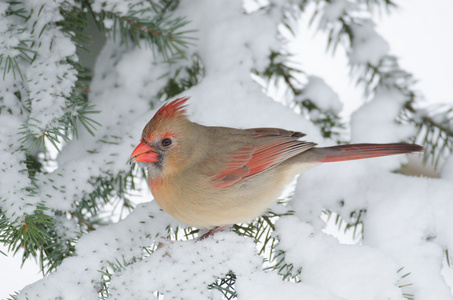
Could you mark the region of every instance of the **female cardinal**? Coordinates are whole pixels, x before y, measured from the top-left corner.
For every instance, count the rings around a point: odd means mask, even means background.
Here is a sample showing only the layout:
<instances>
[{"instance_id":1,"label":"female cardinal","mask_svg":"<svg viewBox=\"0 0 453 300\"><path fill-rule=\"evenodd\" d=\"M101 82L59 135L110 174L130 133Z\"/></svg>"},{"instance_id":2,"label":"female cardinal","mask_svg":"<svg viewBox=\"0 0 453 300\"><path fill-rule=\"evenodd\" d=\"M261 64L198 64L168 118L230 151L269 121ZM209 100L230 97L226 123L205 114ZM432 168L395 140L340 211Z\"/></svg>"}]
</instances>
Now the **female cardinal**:
<instances>
[{"instance_id":1,"label":"female cardinal","mask_svg":"<svg viewBox=\"0 0 453 300\"><path fill-rule=\"evenodd\" d=\"M298 174L325 162L343 161L423 151L420 145L400 143L388 144L356 144L317 148L315 143L302 141L303 133L274 128L237 129L224 127L208 127L189 121L185 113L187 97L177 99L162 106L144 128L140 142L131 155L130 161L146 163L148 173L148 182L154 198L162 209L183 223L198 228L213 228L211 234L229 225L250 221L261 214L270 207L286 185Z\"/></svg>"}]
</instances>

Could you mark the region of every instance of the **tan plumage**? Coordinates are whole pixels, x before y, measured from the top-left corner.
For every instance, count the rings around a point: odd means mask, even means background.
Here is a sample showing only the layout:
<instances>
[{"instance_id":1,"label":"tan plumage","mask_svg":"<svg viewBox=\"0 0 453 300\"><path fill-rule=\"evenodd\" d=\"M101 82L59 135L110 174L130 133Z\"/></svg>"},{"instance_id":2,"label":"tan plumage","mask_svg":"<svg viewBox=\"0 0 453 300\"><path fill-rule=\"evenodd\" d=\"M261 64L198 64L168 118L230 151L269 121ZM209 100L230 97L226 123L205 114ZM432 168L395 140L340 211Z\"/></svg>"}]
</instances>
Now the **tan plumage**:
<instances>
[{"instance_id":1,"label":"tan plumage","mask_svg":"<svg viewBox=\"0 0 453 300\"><path fill-rule=\"evenodd\" d=\"M272 205L283 189L296 175L318 165L323 162L347 160L414 152L424 150L421 146L401 143L393 144L362 144L317 148L314 143L301 141L302 133L273 128L238 129L223 127L210 127L197 124L188 120L185 114L184 105L188 98L179 98L163 106L144 128L140 145L135 149L131 156L132 161L147 163L148 180L153 196L162 209L180 221L188 225L200 228L209 228L249 221L263 213L268 207Z\"/></svg>"}]
</instances>

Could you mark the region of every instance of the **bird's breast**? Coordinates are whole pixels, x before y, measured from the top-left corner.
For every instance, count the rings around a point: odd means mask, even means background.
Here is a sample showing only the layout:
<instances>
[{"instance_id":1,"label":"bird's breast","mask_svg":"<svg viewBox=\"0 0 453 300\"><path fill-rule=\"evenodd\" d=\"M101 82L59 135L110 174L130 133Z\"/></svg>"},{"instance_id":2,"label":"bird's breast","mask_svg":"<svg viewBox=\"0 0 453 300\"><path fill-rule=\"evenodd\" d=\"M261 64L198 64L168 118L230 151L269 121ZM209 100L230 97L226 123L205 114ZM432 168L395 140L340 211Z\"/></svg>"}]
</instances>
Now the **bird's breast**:
<instances>
[{"instance_id":1,"label":"bird's breast","mask_svg":"<svg viewBox=\"0 0 453 300\"><path fill-rule=\"evenodd\" d=\"M259 175L251 177L227 187L217 188L210 178L198 176L180 176L150 181L149 185L156 201L163 210L184 224L199 228L210 228L217 226L247 222L263 214L275 201L281 193L283 189L294 177L293 172L282 172L282 170L272 169Z\"/></svg>"}]
</instances>

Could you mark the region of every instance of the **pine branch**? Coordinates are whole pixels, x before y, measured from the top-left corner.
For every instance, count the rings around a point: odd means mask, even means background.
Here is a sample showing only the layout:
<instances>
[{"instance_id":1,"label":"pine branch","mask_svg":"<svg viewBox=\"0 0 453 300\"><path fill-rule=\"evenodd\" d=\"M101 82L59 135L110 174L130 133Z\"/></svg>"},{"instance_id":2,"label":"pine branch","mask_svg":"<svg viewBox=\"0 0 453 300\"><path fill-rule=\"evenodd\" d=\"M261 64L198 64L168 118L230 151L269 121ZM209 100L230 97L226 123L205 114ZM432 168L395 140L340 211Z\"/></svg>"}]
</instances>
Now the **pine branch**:
<instances>
[{"instance_id":1,"label":"pine branch","mask_svg":"<svg viewBox=\"0 0 453 300\"><path fill-rule=\"evenodd\" d=\"M234 225L233 229L236 233L254 238L260 249L259 253L264 257L266 252L269 252L270 258L265 258L266 262L273 265L275 269L280 269L279 274L286 280L293 280L294 276L291 275L294 271L292 265L285 262L283 252L279 250L278 254L274 254L277 238L272 235L275 222L282 216L291 215L291 211L279 214L270 211L264 216L254 221L250 224ZM150 255L154 255L154 251L160 248L158 238L154 244L144 249L145 251L143 257L134 257L129 260L117 260L114 262L109 262L109 266L101 270L102 277L99 283L100 287L99 292L102 299L108 299L110 296L109 283L113 276L127 269L128 266L141 261ZM218 279L207 287L210 289L218 289L226 299L237 299L237 294L235 288L236 276L234 272L230 271L223 277ZM171 241L174 240L194 240L197 236L198 230L193 230L193 228L186 228L182 229L178 227L174 229L167 227L167 234L166 238ZM155 291L155 295L160 295L161 291Z\"/></svg>"},{"instance_id":2,"label":"pine branch","mask_svg":"<svg viewBox=\"0 0 453 300\"><path fill-rule=\"evenodd\" d=\"M44 205L39 205L33 215L27 215L23 221L18 220L11 222L0 212L0 242L8 247L8 252L12 252L15 256L19 250L23 250L22 262L24 263L30 257L39 258L40 266L43 275L55 270L58 265L67 257L74 255L75 251L75 244L73 240L63 240L57 233L55 227L55 219Z\"/></svg>"},{"instance_id":3,"label":"pine branch","mask_svg":"<svg viewBox=\"0 0 453 300\"><path fill-rule=\"evenodd\" d=\"M401 112L396 122L404 122L413 124L418 130L417 135L412 138L414 142L417 138L422 138L423 146L427 149L424 159L426 163L431 156L431 161L437 166L439 160L453 152L453 125L447 121L451 116L451 107L446 108L443 112L434 115L427 113L428 110L416 109L416 100L418 96L413 87L415 83L413 75L402 69L399 65L398 60L395 56L390 55L386 55L381 58L377 64L369 62L354 64L351 67L351 74L357 78L357 83L364 86L365 95L369 96L375 93L378 88L395 89L399 91L406 99L405 103L401 106ZM339 43L343 43L346 49L351 49L355 38L351 25L358 25L366 23L366 18L354 16L345 11L339 16L337 20L327 24L329 28L328 37L328 48L335 50ZM371 1L366 1L369 11L374 6L384 5L389 8L396 7L395 3L391 1L383 1L379 0ZM315 16L323 14L318 7Z\"/></svg>"},{"instance_id":4,"label":"pine branch","mask_svg":"<svg viewBox=\"0 0 453 300\"><path fill-rule=\"evenodd\" d=\"M39 121L29 117L29 122L22 125L20 140L24 146L20 150L27 154L26 169L22 171L27 173L32 185L26 189L30 198L37 194L36 173L47 173L43 165L43 159L38 157L40 152L47 152L47 143L52 144L54 148L60 150L61 141L69 141L70 135L77 136L77 122L81 122L88 131L93 134L94 123L100 125L86 115L98 113L92 109L92 105L88 104L88 91L87 84L90 78L78 62L69 58L59 63L71 65L77 72L76 84L71 93L67 98L65 112L60 119L47 128L38 128ZM15 254L21 248L25 249L23 257L24 262L28 257L39 257L43 274L53 270L67 257L74 254L74 244L73 240L62 239L54 228L55 214L51 212L43 205L39 205L33 214L25 216L24 221L3 219L0 228L2 242L8 246ZM88 42L85 33L87 23L85 14L77 7L64 5L60 7L60 12L64 19L54 24L48 24L41 29L39 36L43 35L47 29L57 26L60 31L70 37L76 46L81 49L85 49ZM29 115L32 110L32 105L35 100L23 95L20 90L14 93L23 106L23 113ZM29 63L33 63L40 53L32 49L34 56L25 57ZM32 12L24 18L25 22L32 17L37 18L43 9L38 12ZM37 47L36 43L31 42L26 46ZM17 10L22 14L28 13L22 8ZM36 137L36 132L41 132L40 136ZM27 54L26 50L22 50L22 54ZM22 5L19 1L16 5Z\"/></svg>"},{"instance_id":5,"label":"pine branch","mask_svg":"<svg viewBox=\"0 0 453 300\"><path fill-rule=\"evenodd\" d=\"M110 220L102 219L98 217L104 206L108 204L113 204L113 206L120 210L120 216L129 213L134 207L131 201L128 199L130 191L136 190L136 183L140 176L139 170L136 168L132 168L127 172L119 172L118 174L106 173L102 176L95 178L91 178L91 183L94 187L93 191L82 197L81 200L75 203L75 210L71 212L71 215L75 216L81 226L86 228L89 231L95 230L97 225L106 225L104 221L111 222Z\"/></svg>"},{"instance_id":6,"label":"pine branch","mask_svg":"<svg viewBox=\"0 0 453 300\"><path fill-rule=\"evenodd\" d=\"M182 67L177 70L172 77L169 78L167 84L161 89L157 95L157 98L160 99L167 100L198 84L204 76L205 72L204 67L199 57L194 55L192 58L192 65L188 67Z\"/></svg>"},{"instance_id":7,"label":"pine branch","mask_svg":"<svg viewBox=\"0 0 453 300\"><path fill-rule=\"evenodd\" d=\"M24 27L19 27L16 25L12 25L7 32L13 38L18 38L17 44L9 48L5 46L4 53L0 53L0 69L3 69L3 80L5 80L7 74L12 73L15 80L16 80L18 75L22 81L24 78L20 67L21 63L29 64L34 58L37 53L36 51L32 49L32 42ZM21 6L22 2L10 2L9 6L4 15L0 17L7 19L7 18L11 19L17 17L26 21L31 15Z\"/></svg>"},{"instance_id":8,"label":"pine branch","mask_svg":"<svg viewBox=\"0 0 453 300\"><path fill-rule=\"evenodd\" d=\"M335 219L335 224L338 228L339 231L343 231L345 234L352 230L352 236L353 240L362 240L363 238L364 228L363 217L366 213L366 209L360 209L355 211L351 211L349 214L349 219L347 220L341 217L341 215L337 213L330 210L326 210L322 212L327 216L327 221L328 223L333 216Z\"/></svg>"},{"instance_id":9,"label":"pine branch","mask_svg":"<svg viewBox=\"0 0 453 300\"><path fill-rule=\"evenodd\" d=\"M268 87L273 81L276 86L280 78L290 91L294 102L300 110L300 113L306 118L318 126L322 134L326 138L339 138L345 126L338 114L332 111L324 110L317 106L315 102L304 97L304 85L299 79L300 76L306 76L302 71L291 66L289 59L290 55L276 52L271 52L269 57L270 63L262 72L255 71L257 75L264 77L267 81Z\"/></svg>"},{"instance_id":10,"label":"pine branch","mask_svg":"<svg viewBox=\"0 0 453 300\"><path fill-rule=\"evenodd\" d=\"M406 96L409 102L415 101L416 93L412 88L416 81L411 74L402 69L399 65L398 60L395 56L387 55L380 59L377 65L374 65L370 63L354 65L351 68L351 74L357 78L357 84L362 84L365 88L365 95L371 95L375 93L378 88L396 89Z\"/></svg>"},{"instance_id":11,"label":"pine branch","mask_svg":"<svg viewBox=\"0 0 453 300\"><path fill-rule=\"evenodd\" d=\"M94 135L96 128L101 125L90 116L99 113L88 100L90 77L90 71L83 68L77 60L69 57L59 63L69 65L71 69L76 70L77 77L70 95L66 95L66 104L63 115L42 129L39 121L32 118L22 125L20 141L24 146L21 150L27 153L28 159L26 172L32 181L36 180L36 174L45 172L42 159L38 158L39 153L47 153L49 144L60 151L62 141L67 142L74 137L78 138L81 124L89 134ZM138 39L144 39L156 46L164 55L169 56L187 45L188 39L183 36L189 32L182 29L188 22L181 18L172 18L166 16L176 5L176 1L161 1L153 7L155 15L150 21L137 11L128 16L113 15L121 24L124 36L138 43ZM99 225L104 225L106 219L97 217L106 204L113 204L119 210L121 215L130 211L133 207L128 197L128 192L135 189L135 175L132 170L128 173L108 174L99 178L93 178L94 191L86 195L76 205L74 211L67 212L66 218L75 219L81 228L87 231L93 230ZM27 249L23 259L40 254L42 260L41 264L43 272L53 270L64 258L73 254L73 240L61 241L55 231L44 221L53 219L52 214L47 210L45 213L28 216L26 220L34 220L33 225L43 230L39 235L33 235L22 242L16 232L23 232L24 225L4 219L0 231L6 235L3 242L11 244L15 251L20 244ZM70 38L78 50L88 51L90 39L85 32L88 26L86 5L91 8L87 0L75 5L66 3L60 7L59 11L63 19L54 24L48 24L40 29L39 36L56 27L66 36ZM19 59L32 63L39 54L33 49L39 44L22 39L16 48L20 55L5 60L0 57L0 66L5 65L5 73L20 74L23 81ZM185 70L189 78L176 79L179 90L195 84L191 77L202 69L198 60L194 60L194 66ZM33 14L38 17L42 10L28 13L21 3L12 3L17 7L9 13L20 16L27 22ZM34 100L18 90L15 94L23 106L25 114L30 115ZM27 189L31 197L38 192L36 183ZM116 33L111 30L105 30L114 37ZM31 233L37 232L33 227L28 226L24 228L32 228ZM108 16L108 13L102 13L100 17ZM104 18L99 22L104 25Z\"/></svg>"},{"instance_id":12,"label":"pine branch","mask_svg":"<svg viewBox=\"0 0 453 300\"><path fill-rule=\"evenodd\" d=\"M74 137L78 137L78 128L81 124L92 136L97 126L102 126L87 115L97 114L99 111L93 109L93 105L88 103L88 95L89 89L88 85L91 80L88 70L82 67L80 63L68 57L64 63L70 65L72 69L76 71L76 79L75 86L70 94L66 98L67 104L64 110L64 114L57 120L49 124L50 126L46 128L41 128L38 120L31 118L29 122L23 124L22 129L20 133L22 136L20 140L24 143L30 140L30 146L26 151L29 153L36 151L47 151L46 141L50 143L56 149L60 152L60 145L62 141L69 141L70 131ZM65 35L70 36L77 48L82 50L87 51L90 40L86 34L86 30L88 23L86 15L80 7L72 6L62 6L59 11L65 19L56 23L56 24ZM36 101L33 99L28 99L28 109L31 110L31 101ZM37 136L37 132L41 133Z\"/></svg>"},{"instance_id":13,"label":"pine branch","mask_svg":"<svg viewBox=\"0 0 453 300\"><path fill-rule=\"evenodd\" d=\"M44 212L48 209L42 205L36 209L35 214L26 216L24 220L20 221L19 220L11 222L0 212L1 216L0 221L0 240L4 245L8 247L8 251L15 254L22 249L24 253L22 259L23 263L30 257L40 257L42 266L46 256L47 246L51 241L51 237L49 233L49 228L53 226L53 221L51 217Z\"/></svg>"},{"instance_id":14,"label":"pine branch","mask_svg":"<svg viewBox=\"0 0 453 300\"><path fill-rule=\"evenodd\" d=\"M257 246L258 252L265 260L266 270L276 271L282 278L284 280L295 282L299 282L300 280L301 269L295 269L293 265L287 262L285 256L285 252L281 250L277 250L278 238L273 234L275 230L275 224L278 219L285 216L293 215L293 211L290 210L284 213L276 213L272 211L268 211L266 214L255 220L247 224L234 224L232 230L233 231L240 235L249 237L254 239ZM284 201L279 203L280 205L284 204Z\"/></svg>"},{"instance_id":15,"label":"pine branch","mask_svg":"<svg viewBox=\"0 0 453 300\"><path fill-rule=\"evenodd\" d=\"M99 12L93 10L89 1L83 1L83 5L88 8L94 19L100 31L115 39L119 36L122 43L128 45L131 41L140 47L140 41L146 42L151 49L156 50L161 53L165 60L169 60L178 56L184 57L184 49L190 45L194 38L187 36L195 31L187 30L183 29L189 24L189 21L181 17L172 18L169 14L170 9L176 5L174 1L161 1L161 3L149 2L150 6L146 7L140 7L140 10L131 9L128 15L121 15L115 12L103 10Z\"/></svg>"},{"instance_id":16,"label":"pine branch","mask_svg":"<svg viewBox=\"0 0 453 300\"><path fill-rule=\"evenodd\" d=\"M407 293L403 292L402 294L404 298L408 299L409 300L415 300L415 296L412 294ZM399 284L398 287L402 290L404 291L405 288L410 286L414 284L410 283L407 283L409 284ZM403 280L411 274L412 273L408 272L401 275L398 281L399 282ZM398 275L399 274L404 270L404 266L397 271Z\"/></svg>"},{"instance_id":17,"label":"pine branch","mask_svg":"<svg viewBox=\"0 0 453 300\"><path fill-rule=\"evenodd\" d=\"M286 256L285 251L280 250L276 252L274 259L274 265L266 269L270 270L275 271L282 276L282 279L288 281L292 282L296 282L296 283L301 281L301 278L302 268L299 268L295 269L294 265L290 263L286 262Z\"/></svg>"},{"instance_id":18,"label":"pine branch","mask_svg":"<svg viewBox=\"0 0 453 300\"><path fill-rule=\"evenodd\" d=\"M98 292L101 299L109 299L110 296L109 285L112 278L115 273L119 273L127 269L127 267L135 263L143 260L143 258L134 256L130 260L122 259L122 261L118 260L117 258L115 262L108 262L109 266L99 271L101 275L101 281L99 282L100 288ZM144 249L148 252L149 250Z\"/></svg>"},{"instance_id":19,"label":"pine branch","mask_svg":"<svg viewBox=\"0 0 453 300\"><path fill-rule=\"evenodd\" d=\"M439 161L447 157L453 152L453 107L444 105L440 107L434 105L425 109L415 109L412 103L410 102L405 105L405 110L402 115L402 119L414 125L417 129L416 137L414 137L414 142L417 140L421 140L425 148L424 159L425 163L429 161L437 168Z\"/></svg>"},{"instance_id":20,"label":"pine branch","mask_svg":"<svg viewBox=\"0 0 453 300\"><path fill-rule=\"evenodd\" d=\"M446 249L445 252L445 256L448 267L451 268L452 264L451 265L451 260L449 254L449 249Z\"/></svg>"},{"instance_id":21,"label":"pine branch","mask_svg":"<svg viewBox=\"0 0 453 300\"><path fill-rule=\"evenodd\" d=\"M235 299L237 299L237 294L235 290L236 274L235 276L234 272L230 271L224 278L220 278L215 282L208 286L209 289L215 289L221 292L224 298L228 300Z\"/></svg>"},{"instance_id":22,"label":"pine branch","mask_svg":"<svg viewBox=\"0 0 453 300\"><path fill-rule=\"evenodd\" d=\"M14 294L10 294L8 298L5 299L7 300L17 300L17 296L19 295L19 292L14 292Z\"/></svg>"}]
</instances>

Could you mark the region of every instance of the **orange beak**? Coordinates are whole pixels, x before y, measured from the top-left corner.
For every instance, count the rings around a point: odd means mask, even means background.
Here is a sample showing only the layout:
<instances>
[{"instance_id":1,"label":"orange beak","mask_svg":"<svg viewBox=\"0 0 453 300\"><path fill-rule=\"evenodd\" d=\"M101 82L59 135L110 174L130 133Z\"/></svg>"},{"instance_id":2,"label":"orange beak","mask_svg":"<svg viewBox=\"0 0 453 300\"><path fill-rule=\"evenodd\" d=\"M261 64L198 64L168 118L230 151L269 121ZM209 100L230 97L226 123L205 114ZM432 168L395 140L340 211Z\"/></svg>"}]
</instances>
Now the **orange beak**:
<instances>
[{"instance_id":1,"label":"orange beak","mask_svg":"<svg viewBox=\"0 0 453 300\"><path fill-rule=\"evenodd\" d=\"M158 154L154 149L154 148L150 146L143 141L134 149L134 150L131 155L130 160L130 162L143 162L148 163L157 162L158 160Z\"/></svg>"}]
</instances>

